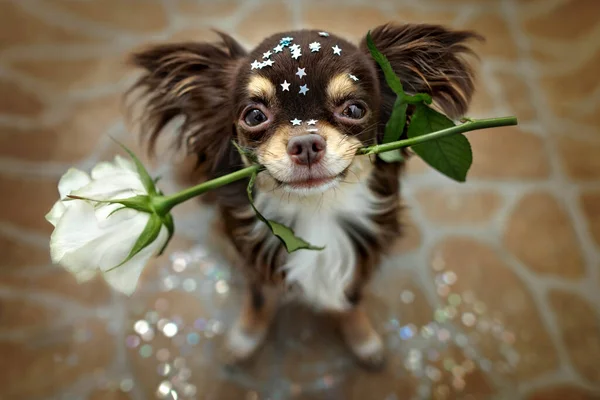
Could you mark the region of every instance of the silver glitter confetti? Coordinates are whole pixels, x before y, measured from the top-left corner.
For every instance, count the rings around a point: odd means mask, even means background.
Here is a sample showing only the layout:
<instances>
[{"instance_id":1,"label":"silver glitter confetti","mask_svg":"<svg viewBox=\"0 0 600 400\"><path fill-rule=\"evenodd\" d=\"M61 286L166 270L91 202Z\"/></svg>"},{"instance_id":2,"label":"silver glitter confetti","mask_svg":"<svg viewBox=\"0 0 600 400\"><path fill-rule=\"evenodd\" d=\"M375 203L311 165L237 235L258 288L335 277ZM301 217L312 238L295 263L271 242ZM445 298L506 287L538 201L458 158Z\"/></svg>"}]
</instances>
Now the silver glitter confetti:
<instances>
[{"instance_id":1,"label":"silver glitter confetti","mask_svg":"<svg viewBox=\"0 0 600 400\"><path fill-rule=\"evenodd\" d=\"M255 61L251 63L251 70L258 69L261 67L262 63L257 60L253 60Z\"/></svg>"},{"instance_id":2,"label":"silver glitter confetti","mask_svg":"<svg viewBox=\"0 0 600 400\"><path fill-rule=\"evenodd\" d=\"M300 85L299 94L307 95L305 94L310 90L307 86L306 84L301 86Z\"/></svg>"},{"instance_id":3,"label":"silver glitter confetti","mask_svg":"<svg viewBox=\"0 0 600 400\"><path fill-rule=\"evenodd\" d=\"M302 76L307 76L306 71L305 73L305 68L298 68L297 71L296 75L301 79L304 77Z\"/></svg>"}]
</instances>

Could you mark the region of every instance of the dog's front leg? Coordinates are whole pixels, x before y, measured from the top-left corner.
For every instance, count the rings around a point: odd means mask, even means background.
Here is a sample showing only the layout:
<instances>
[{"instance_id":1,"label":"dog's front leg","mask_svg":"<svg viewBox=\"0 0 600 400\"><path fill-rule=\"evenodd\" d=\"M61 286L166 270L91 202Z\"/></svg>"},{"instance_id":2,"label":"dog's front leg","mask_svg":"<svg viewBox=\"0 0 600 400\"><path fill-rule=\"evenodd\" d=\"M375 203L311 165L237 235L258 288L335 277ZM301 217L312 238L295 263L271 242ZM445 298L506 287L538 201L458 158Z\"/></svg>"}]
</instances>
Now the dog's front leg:
<instances>
[{"instance_id":1,"label":"dog's front leg","mask_svg":"<svg viewBox=\"0 0 600 400\"><path fill-rule=\"evenodd\" d=\"M227 336L226 343L228 356L227 363L232 364L238 363L248 359L253 355L263 342L267 334L274 316L277 310L280 294L276 288L262 286L258 284L250 284L245 294L244 300L242 304L242 308L237 320L230 330Z\"/></svg>"},{"instance_id":2,"label":"dog's front leg","mask_svg":"<svg viewBox=\"0 0 600 400\"><path fill-rule=\"evenodd\" d=\"M373 327L364 307L360 301L349 310L339 314L340 324L340 330L345 341L356 358L366 367L370 369L380 369L384 364L384 348L382 340L380 336Z\"/></svg>"}]
</instances>

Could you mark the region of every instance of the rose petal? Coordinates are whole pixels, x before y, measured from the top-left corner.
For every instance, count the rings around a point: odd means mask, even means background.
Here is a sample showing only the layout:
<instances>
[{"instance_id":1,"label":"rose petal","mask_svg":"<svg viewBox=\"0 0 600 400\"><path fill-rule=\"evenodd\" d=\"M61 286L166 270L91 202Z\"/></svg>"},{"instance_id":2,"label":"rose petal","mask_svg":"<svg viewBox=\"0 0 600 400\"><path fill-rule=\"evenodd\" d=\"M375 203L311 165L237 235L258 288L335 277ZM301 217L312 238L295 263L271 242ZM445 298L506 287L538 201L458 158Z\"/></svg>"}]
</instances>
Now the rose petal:
<instances>
[{"instance_id":1,"label":"rose petal","mask_svg":"<svg viewBox=\"0 0 600 400\"><path fill-rule=\"evenodd\" d=\"M61 178L58 184L58 189L60 194L60 198L63 199L73 191L77 190L87 185L91 180L88 174L84 172L74 168L70 168Z\"/></svg>"},{"instance_id":2,"label":"rose petal","mask_svg":"<svg viewBox=\"0 0 600 400\"><path fill-rule=\"evenodd\" d=\"M130 295L134 292L143 269L153 255L157 254L164 245L168 237L167 229L163 226L156 240L142 250L126 263L119 267L111 271L104 273L104 278L114 289L127 295Z\"/></svg>"},{"instance_id":3,"label":"rose petal","mask_svg":"<svg viewBox=\"0 0 600 400\"><path fill-rule=\"evenodd\" d=\"M53 243L55 246L63 249L63 257L59 263L72 272L76 272L86 268L106 270L115 267L124 261L130 252L149 219L149 214L128 209L113 214L106 220L99 224L93 216L94 223L84 226L87 241L75 244L73 238L78 234L70 232L72 236L60 237L66 244ZM59 228L64 219L76 218L80 217L71 213L69 209L59 224Z\"/></svg>"},{"instance_id":4,"label":"rose petal","mask_svg":"<svg viewBox=\"0 0 600 400\"><path fill-rule=\"evenodd\" d=\"M120 198L127 198L139 195L147 194L138 175L130 171L123 170L119 170L118 173L108 175L90 182L89 184L72 193L75 195L95 200L110 200Z\"/></svg>"},{"instance_id":5,"label":"rose petal","mask_svg":"<svg viewBox=\"0 0 600 400\"><path fill-rule=\"evenodd\" d=\"M55 203L50 211L46 214L45 219L49 222L55 227L67 208L63 203L63 202L59 200Z\"/></svg>"},{"instance_id":6,"label":"rose petal","mask_svg":"<svg viewBox=\"0 0 600 400\"><path fill-rule=\"evenodd\" d=\"M116 154L114 163L118 166L122 168L127 169L137 174L137 168L133 161L129 159L123 157L119 155L117 155Z\"/></svg>"}]
</instances>

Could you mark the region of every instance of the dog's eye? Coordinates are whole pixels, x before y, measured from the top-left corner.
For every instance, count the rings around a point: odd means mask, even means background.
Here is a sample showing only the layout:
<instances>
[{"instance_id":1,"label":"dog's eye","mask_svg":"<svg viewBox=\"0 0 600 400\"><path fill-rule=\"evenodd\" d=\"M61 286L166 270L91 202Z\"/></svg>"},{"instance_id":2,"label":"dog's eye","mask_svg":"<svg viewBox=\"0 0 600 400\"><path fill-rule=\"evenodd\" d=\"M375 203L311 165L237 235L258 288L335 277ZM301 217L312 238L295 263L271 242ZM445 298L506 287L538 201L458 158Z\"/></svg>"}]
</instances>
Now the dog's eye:
<instances>
[{"instance_id":1,"label":"dog's eye","mask_svg":"<svg viewBox=\"0 0 600 400\"><path fill-rule=\"evenodd\" d=\"M259 109L255 108L254 109L250 109L245 115L244 117L244 121L248 126L253 127L257 126L267 121L268 120L267 116Z\"/></svg>"},{"instance_id":2,"label":"dog's eye","mask_svg":"<svg viewBox=\"0 0 600 400\"><path fill-rule=\"evenodd\" d=\"M342 115L347 118L354 119L359 119L363 118L366 112L365 108L362 106L358 104L352 104L348 106L342 111Z\"/></svg>"}]
</instances>

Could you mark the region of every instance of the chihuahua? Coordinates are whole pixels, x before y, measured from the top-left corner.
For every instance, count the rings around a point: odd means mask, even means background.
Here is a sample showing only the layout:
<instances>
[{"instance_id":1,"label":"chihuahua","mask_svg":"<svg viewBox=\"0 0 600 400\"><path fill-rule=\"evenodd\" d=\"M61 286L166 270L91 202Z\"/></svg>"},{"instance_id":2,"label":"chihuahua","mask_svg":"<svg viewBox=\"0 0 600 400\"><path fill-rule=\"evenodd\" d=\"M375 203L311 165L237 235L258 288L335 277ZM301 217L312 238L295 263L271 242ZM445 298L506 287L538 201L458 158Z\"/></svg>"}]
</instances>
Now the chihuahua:
<instances>
[{"instance_id":1,"label":"chihuahua","mask_svg":"<svg viewBox=\"0 0 600 400\"><path fill-rule=\"evenodd\" d=\"M196 42L156 45L132 55L132 63L144 71L132 90L140 89L143 101L142 129L147 135L150 149L172 119L183 117L176 143L197 156L199 168L207 180L230 173L250 164L248 153L266 169L258 175L253 191L257 209L267 218L292 227L296 235L323 250L301 250L288 254L282 244L256 216L247 199L246 180L218 189L213 197L225 236L235 250L248 287L240 316L227 335L227 347L234 363L250 358L263 341L282 294L290 293L338 321L341 334L354 356L366 366L375 368L383 365L384 353L382 341L366 314L362 301L365 287L383 256L402 232L398 217L401 205L399 180L403 163L386 163L376 157L355 156L360 147L380 142L396 96L387 85L382 71L370 55L365 39L357 46L333 34L317 30L301 30L280 33L267 38L249 53L229 35L218 32L220 40L214 43ZM429 93L437 106L453 119L464 114L474 92L473 71L465 57L474 53L467 44L481 36L469 31L453 31L441 26L422 24L387 24L374 28L371 33L375 45L387 58L408 93ZM410 123L411 108L406 115ZM245 150L241 155L236 146Z\"/></svg>"}]
</instances>

